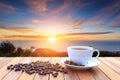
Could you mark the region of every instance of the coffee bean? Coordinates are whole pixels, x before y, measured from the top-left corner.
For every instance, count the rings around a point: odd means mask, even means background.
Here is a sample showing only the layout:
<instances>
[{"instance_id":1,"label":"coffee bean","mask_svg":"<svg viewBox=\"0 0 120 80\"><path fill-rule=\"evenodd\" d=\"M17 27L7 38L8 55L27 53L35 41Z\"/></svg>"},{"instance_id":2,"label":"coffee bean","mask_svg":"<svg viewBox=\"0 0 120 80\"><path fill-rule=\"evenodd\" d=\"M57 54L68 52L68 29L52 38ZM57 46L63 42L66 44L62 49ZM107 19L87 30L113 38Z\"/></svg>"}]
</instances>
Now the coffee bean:
<instances>
[{"instance_id":1,"label":"coffee bean","mask_svg":"<svg viewBox=\"0 0 120 80\"><path fill-rule=\"evenodd\" d=\"M44 61L35 61L37 62L32 62L28 64L29 63L23 64L24 63L19 63L14 65L12 64L8 66L7 65L7 70L11 70L18 71L27 72L25 73L32 75L30 74L38 73L40 75L45 75L53 73L51 74L55 77L59 76L58 75L58 72L68 73L68 72L64 67L60 66L60 64L59 63L53 64L52 64L48 61L42 62Z\"/></svg>"},{"instance_id":2,"label":"coffee bean","mask_svg":"<svg viewBox=\"0 0 120 80\"><path fill-rule=\"evenodd\" d=\"M58 70L59 72L63 72L63 69L59 68Z\"/></svg>"},{"instance_id":3,"label":"coffee bean","mask_svg":"<svg viewBox=\"0 0 120 80\"><path fill-rule=\"evenodd\" d=\"M22 73L23 72L26 70L22 69Z\"/></svg>"},{"instance_id":4,"label":"coffee bean","mask_svg":"<svg viewBox=\"0 0 120 80\"><path fill-rule=\"evenodd\" d=\"M12 71L14 68L14 66L12 66L11 69Z\"/></svg>"},{"instance_id":5,"label":"coffee bean","mask_svg":"<svg viewBox=\"0 0 120 80\"><path fill-rule=\"evenodd\" d=\"M58 75L57 71L56 73L51 74L55 77L59 76Z\"/></svg>"},{"instance_id":6,"label":"coffee bean","mask_svg":"<svg viewBox=\"0 0 120 80\"><path fill-rule=\"evenodd\" d=\"M28 74L33 74L35 72L31 71L28 71Z\"/></svg>"},{"instance_id":7,"label":"coffee bean","mask_svg":"<svg viewBox=\"0 0 120 80\"><path fill-rule=\"evenodd\" d=\"M7 70L10 70L10 66L7 66Z\"/></svg>"},{"instance_id":8,"label":"coffee bean","mask_svg":"<svg viewBox=\"0 0 120 80\"><path fill-rule=\"evenodd\" d=\"M11 63L10 67L14 66L12 65Z\"/></svg>"},{"instance_id":9,"label":"coffee bean","mask_svg":"<svg viewBox=\"0 0 120 80\"><path fill-rule=\"evenodd\" d=\"M16 68L15 71L20 71L20 68Z\"/></svg>"},{"instance_id":10,"label":"coffee bean","mask_svg":"<svg viewBox=\"0 0 120 80\"><path fill-rule=\"evenodd\" d=\"M59 63L54 64L58 66L59 66Z\"/></svg>"},{"instance_id":11,"label":"coffee bean","mask_svg":"<svg viewBox=\"0 0 120 80\"><path fill-rule=\"evenodd\" d=\"M45 73L42 71L40 71L39 74L42 75Z\"/></svg>"},{"instance_id":12,"label":"coffee bean","mask_svg":"<svg viewBox=\"0 0 120 80\"><path fill-rule=\"evenodd\" d=\"M65 74L69 72L68 71L64 69L63 70L63 71Z\"/></svg>"}]
</instances>

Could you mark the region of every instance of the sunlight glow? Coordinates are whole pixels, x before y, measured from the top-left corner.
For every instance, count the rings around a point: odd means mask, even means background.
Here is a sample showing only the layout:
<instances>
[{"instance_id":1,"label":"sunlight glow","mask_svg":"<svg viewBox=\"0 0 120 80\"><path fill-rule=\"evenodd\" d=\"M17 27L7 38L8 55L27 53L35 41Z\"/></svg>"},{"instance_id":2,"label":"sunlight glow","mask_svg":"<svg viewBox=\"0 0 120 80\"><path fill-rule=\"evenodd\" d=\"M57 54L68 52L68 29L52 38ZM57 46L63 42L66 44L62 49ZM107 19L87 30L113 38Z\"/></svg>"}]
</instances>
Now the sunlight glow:
<instances>
[{"instance_id":1,"label":"sunlight glow","mask_svg":"<svg viewBox=\"0 0 120 80\"><path fill-rule=\"evenodd\" d=\"M56 40L56 38L54 37L50 37L49 40L51 42L55 42Z\"/></svg>"}]
</instances>

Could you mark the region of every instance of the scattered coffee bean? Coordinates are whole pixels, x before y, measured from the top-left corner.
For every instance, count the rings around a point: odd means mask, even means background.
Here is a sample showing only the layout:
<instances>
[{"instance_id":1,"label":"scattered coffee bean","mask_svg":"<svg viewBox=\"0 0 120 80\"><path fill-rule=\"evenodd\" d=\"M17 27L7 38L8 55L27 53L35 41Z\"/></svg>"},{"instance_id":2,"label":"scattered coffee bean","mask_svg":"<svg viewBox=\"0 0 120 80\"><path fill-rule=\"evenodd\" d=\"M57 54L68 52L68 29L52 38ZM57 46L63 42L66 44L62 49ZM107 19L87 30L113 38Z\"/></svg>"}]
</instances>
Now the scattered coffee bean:
<instances>
[{"instance_id":1,"label":"scattered coffee bean","mask_svg":"<svg viewBox=\"0 0 120 80\"><path fill-rule=\"evenodd\" d=\"M26 70L22 69L22 73L23 72Z\"/></svg>"},{"instance_id":2,"label":"scattered coffee bean","mask_svg":"<svg viewBox=\"0 0 120 80\"><path fill-rule=\"evenodd\" d=\"M14 66L12 66L11 69L12 71L14 68Z\"/></svg>"},{"instance_id":3,"label":"scattered coffee bean","mask_svg":"<svg viewBox=\"0 0 120 80\"><path fill-rule=\"evenodd\" d=\"M63 71L65 74L69 72L68 71L64 69L63 70Z\"/></svg>"},{"instance_id":4,"label":"scattered coffee bean","mask_svg":"<svg viewBox=\"0 0 120 80\"><path fill-rule=\"evenodd\" d=\"M14 66L12 65L11 63L10 67Z\"/></svg>"},{"instance_id":5,"label":"scattered coffee bean","mask_svg":"<svg viewBox=\"0 0 120 80\"><path fill-rule=\"evenodd\" d=\"M56 72L52 74L55 78L56 77L58 76L58 73Z\"/></svg>"},{"instance_id":6,"label":"scattered coffee bean","mask_svg":"<svg viewBox=\"0 0 120 80\"><path fill-rule=\"evenodd\" d=\"M20 69L18 68L16 68L15 71L20 71Z\"/></svg>"},{"instance_id":7,"label":"scattered coffee bean","mask_svg":"<svg viewBox=\"0 0 120 80\"><path fill-rule=\"evenodd\" d=\"M44 75L51 74L55 77L57 77L59 72L68 73L68 72L64 67L60 66L60 64L59 63L53 64L48 61L45 62L41 61L35 61L37 62L32 62L28 64L29 63L23 64L24 63L13 64L15 65L12 64L8 66L7 65L7 70L11 70L18 71L27 72L25 73L32 75L30 74L38 73L40 75Z\"/></svg>"},{"instance_id":8,"label":"scattered coffee bean","mask_svg":"<svg viewBox=\"0 0 120 80\"><path fill-rule=\"evenodd\" d=\"M10 66L7 66L7 70L10 70Z\"/></svg>"}]
</instances>

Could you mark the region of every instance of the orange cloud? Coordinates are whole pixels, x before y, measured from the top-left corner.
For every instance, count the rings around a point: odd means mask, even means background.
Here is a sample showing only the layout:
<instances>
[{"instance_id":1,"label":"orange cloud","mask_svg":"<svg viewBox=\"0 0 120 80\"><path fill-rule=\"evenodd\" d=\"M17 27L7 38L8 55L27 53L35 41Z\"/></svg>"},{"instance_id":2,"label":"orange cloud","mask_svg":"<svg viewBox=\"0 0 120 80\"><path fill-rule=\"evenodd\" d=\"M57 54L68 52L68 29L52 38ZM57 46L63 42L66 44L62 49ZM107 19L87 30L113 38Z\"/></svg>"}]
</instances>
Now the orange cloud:
<instances>
[{"instance_id":1,"label":"orange cloud","mask_svg":"<svg viewBox=\"0 0 120 80\"><path fill-rule=\"evenodd\" d=\"M32 22L36 24L43 23L44 23L44 21L37 19L33 19Z\"/></svg>"},{"instance_id":2,"label":"orange cloud","mask_svg":"<svg viewBox=\"0 0 120 80\"><path fill-rule=\"evenodd\" d=\"M87 39L85 40L89 39L87 40L92 39L93 39L95 40L98 38L95 39L95 37L99 37L101 37L97 35L103 35L102 38L104 35L105 34L111 34L115 32L84 32L82 33L69 33L57 35L54 36L58 39L60 39L65 40L63 39L67 40L65 39L71 40L75 40L73 39L78 40L78 39L82 40ZM17 40L15 39L20 40L45 40L49 38L51 36L43 35L27 35L23 34L25 35L4 35L0 36L2 39L14 39ZM92 34L94 37L91 36Z\"/></svg>"},{"instance_id":3,"label":"orange cloud","mask_svg":"<svg viewBox=\"0 0 120 80\"><path fill-rule=\"evenodd\" d=\"M88 27L94 25L98 25L102 23L100 21L88 20L90 21L83 22L80 26L83 28Z\"/></svg>"},{"instance_id":4,"label":"orange cloud","mask_svg":"<svg viewBox=\"0 0 120 80\"><path fill-rule=\"evenodd\" d=\"M33 30L29 28L15 27L17 28L9 28L2 26L0 26L0 30L13 31L13 32L22 33L27 33L32 31L33 33Z\"/></svg>"},{"instance_id":5,"label":"orange cloud","mask_svg":"<svg viewBox=\"0 0 120 80\"><path fill-rule=\"evenodd\" d=\"M47 40L48 38L48 36L40 35L27 35L23 34L25 35L4 35L0 36L1 39L6 40L6 39L9 40Z\"/></svg>"},{"instance_id":6,"label":"orange cloud","mask_svg":"<svg viewBox=\"0 0 120 80\"><path fill-rule=\"evenodd\" d=\"M80 18L78 19L74 21L73 21L72 25L73 24L72 26L75 28L80 28L79 25L83 23L83 18Z\"/></svg>"},{"instance_id":7,"label":"orange cloud","mask_svg":"<svg viewBox=\"0 0 120 80\"><path fill-rule=\"evenodd\" d=\"M33 11L40 12L46 12L47 10L47 1L49 0L26 0L26 2L29 6L30 4L30 8L31 7Z\"/></svg>"}]
</instances>

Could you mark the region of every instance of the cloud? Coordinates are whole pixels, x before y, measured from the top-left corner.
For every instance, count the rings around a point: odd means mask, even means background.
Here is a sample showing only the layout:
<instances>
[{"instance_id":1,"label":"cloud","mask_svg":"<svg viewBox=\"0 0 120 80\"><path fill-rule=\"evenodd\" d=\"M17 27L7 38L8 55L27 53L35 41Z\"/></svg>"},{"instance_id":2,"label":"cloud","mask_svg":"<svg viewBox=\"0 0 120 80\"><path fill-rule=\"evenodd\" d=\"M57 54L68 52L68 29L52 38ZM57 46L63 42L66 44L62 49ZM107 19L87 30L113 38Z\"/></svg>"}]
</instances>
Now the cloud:
<instances>
[{"instance_id":1,"label":"cloud","mask_svg":"<svg viewBox=\"0 0 120 80\"><path fill-rule=\"evenodd\" d=\"M52 19L56 18L57 20L60 24L61 25L67 27L65 26L70 26L71 28L71 25L74 29L78 29L82 26L80 26L83 22L83 18L78 18L73 21L72 20L71 18L73 14L78 10L76 9L83 9L81 8L86 7L94 3L93 1L75 0L77 1L71 0L61 0L60 4L58 0L51 0L53 1L49 0L25 0L25 2L29 5L31 10L35 12L35 13L41 15L39 16L43 16L42 17L41 21L40 19L32 19L32 23L36 24L40 24L42 23L46 25L47 24L46 21L48 22L49 19L49 23ZM52 4L52 8L51 6ZM53 7L54 5L54 9ZM54 25L56 25L55 23ZM57 4L59 5L56 5ZM55 21L56 23L56 20Z\"/></svg>"},{"instance_id":2,"label":"cloud","mask_svg":"<svg viewBox=\"0 0 120 80\"><path fill-rule=\"evenodd\" d=\"M120 22L120 13L116 18L115 20L119 20Z\"/></svg>"},{"instance_id":3,"label":"cloud","mask_svg":"<svg viewBox=\"0 0 120 80\"><path fill-rule=\"evenodd\" d=\"M120 22L118 21L119 22L115 21L117 22L111 22L108 26L108 27L113 28L120 28Z\"/></svg>"},{"instance_id":4,"label":"cloud","mask_svg":"<svg viewBox=\"0 0 120 80\"><path fill-rule=\"evenodd\" d=\"M33 19L32 22L33 23L37 24L44 23L44 21L42 20L37 19Z\"/></svg>"},{"instance_id":5,"label":"cloud","mask_svg":"<svg viewBox=\"0 0 120 80\"><path fill-rule=\"evenodd\" d=\"M15 27L9 28L4 26L0 26L1 29L29 29L31 28L23 27Z\"/></svg>"},{"instance_id":6,"label":"cloud","mask_svg":"<svg viewBox=\"0 0 120 80\"><path fill-rule=\"evenodd\" d=\"M96 23L99 24L104 23L106 20L110 18L118 12L120 11L120 5L119 7L120 3L120 0L116 0L116 1L112 3L112 4L105 7L97 11L95 16L91 18L88 22L90 21L92 24L92 22L96 22L95 25ZM90 23L90 25L91 25L91 24Z\"/></svg>"},{"instance_id":7,"label":"cloud","mask_svg":"<svg viewBox=\"0 0 120 80\"><path fill-rule=\"evenodd\" d=\"M68 33L64 35L97 35L108 34L115 33L113 32L85 32L81 33Z\"/></svg>"},{"instance_id":8,"label":"cloud","mask_svg":"<svg viewBox=\"0 0 120 80\"><path fill-rule=\"evenodd\" d=\"M104 26L108 26L108 28L120 28L120 14L118 15L110 22L108 23L110 24L106 25Z\"/></svg>"},{"instance_id":9,"label":"cloud","mask_svg":"<svg viewBox=\"0 0 120 80\"><path fill-rule=\"evenodd\" d=\"M120 28L120 22L112 22L108 24L104 24L98 25L101 27L99 28L106 29L116 29Z\"/></svg>"},{"instance_id":10,"label":"cloud","mask_svg":"<svg viewBox=\"0 0 120 80\"><path fill-rule=\"evenodd\" d=\"M16 27L12 28L14 27L10 28L4 26L0 26L0 30L4 30L17 32L22 33L31 32L32 30L32 29L24 27Z\"/></svg>"},{"instance_id":11,"label":"cloud","mask_svg":"<svg viewBox=\"0 0 120 80\"><path fill-rule=\"evenodd\" d=\"M0 37L1 39L6 40L44 40L49 38L47 36L37 35L3 35L1 36Z\"/></svg>"},{"instance_id":12,"label":"cloud","mask_svg":"<svg viewBox=\"0 0 120 80\"><path fill-rule=\"evenodd\" d=\"M101 20L99 21L103 22L108 19L110 18L119 11L120 11L120 5L119 7L120 3L120 0L116 0L115 2L108 6L102 9L97 12L99 14L97 16L92 19L95 20Z\"/></svg>"},{"instance_id":13,"label":"cloud","mask_svg":"<svg viewBox=\"0 0 120 80\"><path fill-rule=\"evenodd\" d=\"M0 1L0 13L4 13L9 14L14 12L17 8L16 8L13 6L8 4L2 3Z\"/></svg>"},{"instance_id":14,"label":"cloud","mask_svg":"<svg viewBox=\"0 0 120 80\"><path fill-rule=\"evenodd\" d=\"M47 36L37 35L4 35L5 38L47 38Z\"/></svg>"},{"instance_id":15,"label":"cloud","mask_svg":"<svg viewBox=\"0 0 120 80\"><path fill-rule=\"evenodd\" d=\"M9 19L11 20L7 19L4 19L0 18L0 27L9 28L7 29L5 30L9 30L10 29L12 32L12 29L18 29L16 30L21 29L19 30L23 29L27 29L25 30L30 29L33 28L31 27L35 25L29 25L32 24L28 21L30 20L13 20ZM13 31L16 32L17 32L17 31ZM18 31L18 32L19 32L20 31Z\"/></svg>"},{"instance_id":16,"label":"cloud","mask_svg":"<svg viewBox=\"0 0 120 80\"><path fill-rule=\"evenodd\" d=\"M26 22L27 21L21 20L23 21L18 21L14 20L16 21L4 19L0 18L0 23L8 24L8 25L12 24L13 26L13 24L22 25L20 24L24 25L22 24L27 25Z\"/></svg>"},{"instance_id":17,"label":"cloud","mask_svg":"<svg viewBox=\"0 0 120 80\"><path fill-rule=\"evenodd\" d=\"M72 3L72 0L64 0L64 3L59 7L55 10L54 9L54 13L58 14L62 12L70 7Z\"/></svg>"},{"instance_id":18,"label":"cloud","mask_svg":"<svg viewBox=\"0 0 120 80\"><path fill-rule=\"evenodd\" d=\"M80 38L84 37L80 35L97 35L110 34L115 32L84 32L82 33L69 33L58 35L55 36L59 39L62 39L67 38L65 39L70 39L71 35L73 39L77 37L75 36L81 36L78 38ZM11 39L30 39L34 40L35 39L36 40L47 39L51 36L43 35L3 35L1 36L4 40L4 38Z\"/></svg>"},{"instance_id":19,"label":"cloud","mask_svg":"<svg viewBox=\"0 0 120 80\"><path fill-rule=\"evenodd\" d=\"M47 1L49 0L25 0L28 5L30 5L30 7L31 7L33 11L41 13L39 12L46 12L47 10Z\"/></svg>"},{"instance_id":20,"label":"cloud","mask_svg":"<svg viewBox=\"0 0 120 80\"><path fill-rule=\"evenodd\" d=\"M53 2L49 3L49 0L43 0L41 3L41 0L27 0L27 2L31 7L35 8L34 10L39 14L44 14L44 17L42 18L46 18L45 19L49 17L50 18L55 17L55 16L59 19L63 18L67 21L62 21L65 26L69 26L74 28L75 29L82 29L86 27L94 26L98 26L99 28L99 25L103 24L106 20L110 18L120 10L119 3L120 5L120 0L117 0L109 5L108 5L105 7L97 11L96 10L96 15L90 19L86 21L84 18L80 18L73 20L71 18L72 16L71 15L73 15L77 10L78 8L79 10L84 8L85 7L89 6L94 3L96 2L94 1L95 2L91 1L77 0L76 1L72 0L63 0L63 3L58 6L55 6L57 7L53 9L49 8L49 5L48 4L53 4L54 6L54 1L56 0L52 0L52 1ZM34 19L31 21L36 24L42 23L46 22L44 20ZM68 16L68 15L70 10L71 14L70 16ZM49 14L40 13L42 12L46 12ZM65 16L66 14L67 16L67 17L68 18L64 17ZM67 13L65 14L64 15L64 13ZM42 9L43 7L43 11ZM41 6L42 5L44 6ZM49 10L50 9L52 10Z\"/></svg>"},{"instance_id":21,"label":"cloud","mask_svg":"<svg viewBox=\"0 0 120 80\"><path fill-rule=\"evenodd\" d=\"M120 25L116 26L118 25L109 26L112 28L120 28Z\"/></svg>"},{"instance_id":22,"label":"cloud","mask_svg":"<svg viewBox=\"0 0 120 80\"><path fill-rule=\"evenodd\" d=\"M57 35L55 36L59 37L63 37L74 36L75 37L76 36L89 35L100 35L111 34L115 32L109 31L106 32L88 32L76 33L68 33Z\"/></svg>"},{"instance_id":23,"label":"cloud","mask_svg":"<svg viewBox=\"0 0 120 80\"><path fill-rule=\"evenodd\" d=\"M100 13L98 17L103 20L107 18L107 19L111 17L115 14L120 10L120 0L116 0L115 2L108 6L104 8L97 12L98 13ZM98 18L97 17L97 19L98 19Z\"/></svg>"},{"instance_id":24,"label":"cloud","mask_svg":"<svg viewBox=\"0 0 120 80\"><path fill-rule=\"evenodd\" d=\"M66 11L69 11L67 12L72 11L71 13L74 13L74 9L75 11L78 7L79 9L90 5L94 3L92 1L88 1L84 2L84 0L64 0L63 4L54 10L54 13L59 14Z\"/></svg>"},{"instance_id":25,"label":"cloud","mask_svg":"<svg viewBox=\"0 0 120 80\"><path fill-rule=\"evenodd\" d=\"M81 29L80 24L81 24L85 21L84 20L83 18L79 18L72 21L70 21L63 23L66 24L68 26L70 26L74 28L75 29Z\"/></svg>"},{"instance_id":26,"label":"cloud","mask_svg":"<svg viewBox=\"0 0 120 80\"><path fill-rule=\"evenodd\" d=\"M85 0L87 1L83 0L77 0L75 4L76 7L81 8L86 7L93 4L94 2L95 4L95 0L94 1L90 0L92 1L87 0L89 1ZM75 0L73 0L73 1L74 1Z\"/></svg>"},{"instance_id":27,"label":"cloud","mask_svg":"<svg viewBox=\"0 0 120 80\"><path fill-rule=\"evenodd\" d=\"M116 0L115 2L110 5L106 6L106 7L101 9L97 11L95 16L91 18L87 21L84 21L82 24L78 25L82 27L82 28L91 26L95 25L94 26L102 27L100 25L104 26L101 24L104 24L105 21L109 19L119 11L120 11L120 5L119 7L120 3L120 0ZM107 25L106 28L108 26L108 27L112 27L110 22L109 24L108 22L109 26ZM116 19L117 21L119 19L119 15ZM117 27L118 27L120 26L115 26ZM116 25L112 25L114 26ZM113 19L113 21L114 21L114 20Z\"/></svg>"},{"instance_id":28,"label":"cloud","mask_svg":"<svg viewBox=\"0 0 120 80\"><path fill-rule=\"evenodd\" d=\"M75 28L79 28L79 25L83 23L83 18L78 18L80 19L75 19L77 20L73 21L72 25L73 24L72 26Z\"/></svg>"},{"instance_id":29,"label":"cloud","mask_svg":"<svg viewBox=\"0 0 120 80\"><path fill-rule=\"evenodd\" d=\"M49 17L54 16L59 16L64 14L64 12L68 12L67 13L69 12L74 13L73 9L74 10L76 10L78 7L79 9L87 6L92 4L94 2L92 1L86 1L86 2L83 0L75 0L77 1L71 0L61 0L59 3L59 0L25 0L25 3L29 5L27 6L29 6L31 11L41 16L47 17L45 16ZM53 7L54 5L54 9Z\"/></svg>"},{"instance_id":30,"label":"cloud","mask_svg":"<svg viewBox=\"0 0 120 80\"><path fill-rule=\"evenodd\" d=\"M4 38L4 36L0 34L0 38Z\"/></svg>"}]
</instances>

